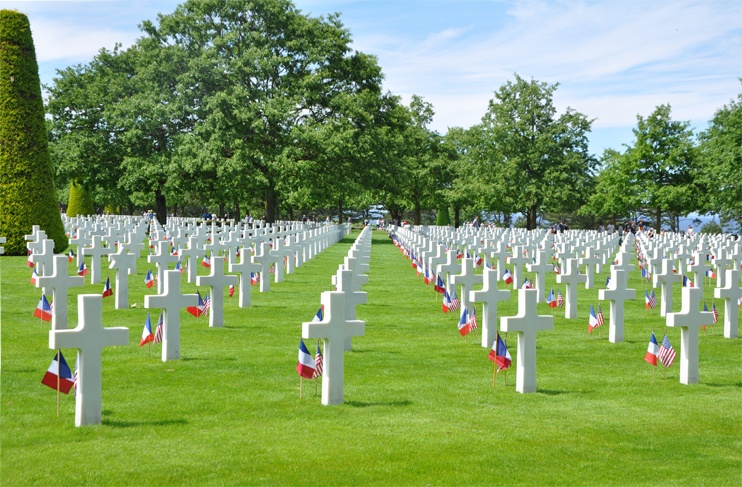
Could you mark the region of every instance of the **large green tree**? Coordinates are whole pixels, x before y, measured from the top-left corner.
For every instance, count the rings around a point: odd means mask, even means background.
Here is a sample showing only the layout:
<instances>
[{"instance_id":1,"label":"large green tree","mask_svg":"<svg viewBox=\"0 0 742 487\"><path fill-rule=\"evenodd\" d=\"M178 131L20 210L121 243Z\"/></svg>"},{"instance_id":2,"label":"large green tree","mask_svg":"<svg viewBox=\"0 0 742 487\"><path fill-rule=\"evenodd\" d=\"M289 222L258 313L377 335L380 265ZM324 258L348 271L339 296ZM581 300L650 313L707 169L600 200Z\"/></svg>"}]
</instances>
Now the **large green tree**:
<instances>
[{"instance_id":1,"label":"large green tree","mask_svg":"<svg viewBox=\"0 0 742 487\"><path fill-rule=\"evenodd\" d=\"M528 229L536 228L538 215L546 211L556 212L575 210L585 199L585 190L597 161L589 154L587 134L591 131L592 120L568 107L559 117L553 102L553 94L559 84L550 85L532 80L528 81L515 74L515 81L509 81L497 90L482 121L481 135L483 139L481 146L484 167L482 171L488 185L496 189L496 193L512 201L512 212L520 212L526 217Z\"/></svg>"}]
</instances>

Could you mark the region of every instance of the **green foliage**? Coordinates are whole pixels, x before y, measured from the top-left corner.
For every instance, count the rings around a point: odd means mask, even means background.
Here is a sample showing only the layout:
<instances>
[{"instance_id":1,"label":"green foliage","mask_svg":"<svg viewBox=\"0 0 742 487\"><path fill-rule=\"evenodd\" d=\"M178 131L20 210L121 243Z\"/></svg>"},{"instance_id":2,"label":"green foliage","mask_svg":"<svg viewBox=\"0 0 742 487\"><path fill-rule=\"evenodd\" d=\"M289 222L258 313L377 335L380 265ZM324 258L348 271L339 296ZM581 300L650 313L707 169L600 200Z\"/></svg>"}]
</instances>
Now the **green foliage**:
<instances>
[{"instance_id":1,"label":"green foliage","mask_svg":"<svg viewBox=\"0 0 742 487\"><path fill-rule=\"evenodd\" d=\"M0 10L0 235L6 237L5 253L9 255L26 255L27 250L24 235L30 234L33 225L39 225L55 243L55 252L60 253L68 247L68 241L61 219L57 202L52 168L49 157L46 126L34 46L28 19L26 15L10 10Z\"/></svg>"},{"instance_id":2,"label":"green foliage","mask_svg":"<svg viewBox=\"0 0 742 487\"><path fill-rule=\"evenodd\" d=\"M436 222L436 225L441 226L445 226L450 225L450 217L448 207L444 207L439 209Z\"/></svg>"},{"instance_id":3,"label":"green foliage","mask_svg":"<svg viewBox=\"0 0 742 487\"><path fill-rule=\"evenodd\" d=\"M94 205L91 193L81 184L73 181L70 183L69 200L66 214L69 217L75 217L79 215L87 216L95 214Z\"/></svg>"},{"instance_id":4,"label":"green foliage","mask_svg":"<svg viewBox=\"0 0 742 487\"><path fill-rule=\"evenodd\" d=\"M699 233L718 234L723 233L723 230L720 224L714 220L712 220L703 224L699 230Z\"/></svg>"}]
</instances>

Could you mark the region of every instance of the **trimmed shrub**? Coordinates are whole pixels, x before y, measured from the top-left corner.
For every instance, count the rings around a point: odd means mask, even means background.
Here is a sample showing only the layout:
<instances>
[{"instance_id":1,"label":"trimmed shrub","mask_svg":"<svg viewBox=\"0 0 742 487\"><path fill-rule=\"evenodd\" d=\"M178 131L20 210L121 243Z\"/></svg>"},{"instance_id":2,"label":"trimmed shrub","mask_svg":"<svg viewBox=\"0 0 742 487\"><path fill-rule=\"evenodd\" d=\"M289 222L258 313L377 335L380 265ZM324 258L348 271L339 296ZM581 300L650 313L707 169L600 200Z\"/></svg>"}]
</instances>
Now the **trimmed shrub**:
<instances>
[{"instance_id":1,"label":"trimmed shrub","mask_svg":"<svg viewBox=\"0 0 742 487\"><path fill-rule=\"evenodd\" d=\"M39 225L55 243L55 253L62 253L69 245L60 215L53 182L53 171L49 155L44 110L34 46L28 18L24 14L10 10L0 10L0 235L7 237L5 252L9 255L26 255L27 251L24 235L30 234L33 225Z\"/></svg>"},{"instance_id":2,"label":"trimmed shrub","mask_svg":"<svg viewBox=\"0 0 742 487\"><path fill-rule=\"evenodd\" d=\"M71 218L81 215L85 216L94 214L94 204L91 193L81 185L73 181L70 187L70 195L66 215Z\"/></svg>"},{"instance_id":3,"label":"trimmed shrub","mask_svg":"<svg viewBox=\"0 0 742 487\"><path fill-rule=\"evenodd\" d=\"M447 207L446 207L439 209L437 217L436 225L441 226L445 226L450 225L450 216L449 211Z\"/></svg>"}]
</instances>

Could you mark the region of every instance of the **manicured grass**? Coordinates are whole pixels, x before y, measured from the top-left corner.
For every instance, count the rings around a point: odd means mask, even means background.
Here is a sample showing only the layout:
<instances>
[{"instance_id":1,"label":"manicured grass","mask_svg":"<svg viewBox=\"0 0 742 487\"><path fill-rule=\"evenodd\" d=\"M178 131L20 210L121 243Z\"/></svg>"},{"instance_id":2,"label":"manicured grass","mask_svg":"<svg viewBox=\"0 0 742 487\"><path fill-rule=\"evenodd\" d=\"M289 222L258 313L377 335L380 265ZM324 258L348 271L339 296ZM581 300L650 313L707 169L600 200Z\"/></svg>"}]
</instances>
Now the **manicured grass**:
<instances>
[{"instance_id":1,"label":"manicured grass","mask_svg":"<svg viewBox=\"0 0 742 487\"><path fill-rule=\"evenodd\" d=\"M742 341L723 339L720 323L700 338L700 385L686 386L679 384L679 356L663 381L661 367L653 381L652 367L643 360L652 328L660 341L665 327L658 308L645 317L643 284L637 270L631 274L630 285L637 289L637 300L626 305L625 343L609 344L607 323L600 339L586 334L590 302L597 304L597 290L579 290L579 319L556 317L554 329L538 335L538 393L523 395L515 392L515 371L492 387L492 364L476 330L466 344L457 331L458 316L441 313L440 296L422 281L383 232L374 232L367 304L358 308L358 318L366 321L366 337L356 339L345 360L345 405L323 407L311 381L304 381L304 398L299 400L299 379L295 369L302 321L310 321L320 304L320 292L333 289L329 281L357 232L330 248L262 295L254 286L252 308L226 307L224 329L209 329L206 321L181 312L181 360L161 363L159 345L152 346L152 357L138 345L147 311L143 308L144 278L148 264L141 258L130 284L131 298L141 308L115 311L104 306L104 325L130 327L130 346L103 350L103 425L75 429L73 396L62 396L61 418L56 417L56 393L39 383L54 354L48 347L48 323L42 333L32 314L40 293L28 281L31 273L23 258L3 257L0 290L2 296L1 475L2 485L368 485L503 485L740 485L742 481ZM87 285L70 293L70 325L76 323L77 293L101 293L102 285ZM517 300L514 292L509 303L500 303L501 316L515 315ZM668 337L680 355L680 330L668 328ZM509 334L510 353L517 361L516 336ZM680 307L680 287L675 285L675 311ZM556 287L553 273L548 275L547 288ZM72 366L74 350L63 351ZM595 277L601 289L607 273ZM544 304L538 305L545 315L552 311ZM602 305L608 322L609 304ZM712 293L705 289L710 308Z\"/></svg>"}]
</instances>

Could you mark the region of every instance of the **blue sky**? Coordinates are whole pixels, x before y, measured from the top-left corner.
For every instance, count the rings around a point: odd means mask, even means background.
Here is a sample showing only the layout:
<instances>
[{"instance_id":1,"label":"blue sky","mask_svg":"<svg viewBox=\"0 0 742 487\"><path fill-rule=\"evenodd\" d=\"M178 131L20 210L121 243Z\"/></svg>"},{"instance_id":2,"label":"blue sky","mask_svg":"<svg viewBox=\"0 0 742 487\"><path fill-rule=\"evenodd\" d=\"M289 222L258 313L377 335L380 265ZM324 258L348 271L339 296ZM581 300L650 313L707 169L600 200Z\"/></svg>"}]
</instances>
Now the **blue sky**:
<instances>
[{"instance_id":1,"label":"blue sky","mask_svg":"<svg viewBox=\"0 0 742 487\"><path fill-rule=\"evenodd\" d=\"M299 0L295 2L302 11L316 16L341 11L343 22L351 31L356 49L376 55L385 74L385 88L409 101L411 94L419 94L434 105L436 113L433 128L444 134L450 126L468 127L479 122L494 91L517 72L520 76L560 84L554 101L560 112L569 106L595 119L589 149L598 156L606 148L631 142L637 114L648 116L658 104L671 103L674 119L690 121L696 129L704 129L715 111L742 90L742 1L632 1L405 1ZM170 13L179 1L42 1L36 2L0 1L0 8L15 8L29 15L34 36L42 83L50 83L56 70L72 64L88 62L100 47L112 48L116 41L128 47L140 34L136 25L145 19L154 20L158 12Z\"/></svg>"}]
</instances>

